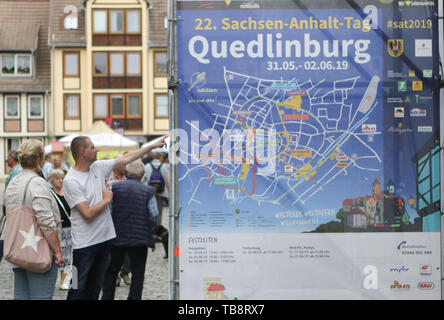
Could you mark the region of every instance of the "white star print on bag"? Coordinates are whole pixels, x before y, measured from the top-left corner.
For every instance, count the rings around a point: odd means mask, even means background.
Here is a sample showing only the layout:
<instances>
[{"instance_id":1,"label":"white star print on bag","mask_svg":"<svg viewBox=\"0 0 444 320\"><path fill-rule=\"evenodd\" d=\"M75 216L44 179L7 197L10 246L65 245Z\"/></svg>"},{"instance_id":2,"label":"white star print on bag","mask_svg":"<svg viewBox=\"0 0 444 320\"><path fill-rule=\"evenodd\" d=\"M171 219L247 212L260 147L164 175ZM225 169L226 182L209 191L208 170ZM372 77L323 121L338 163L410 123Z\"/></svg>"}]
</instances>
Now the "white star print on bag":
<instances>
[{"instance_id":1,"label":"white star print on bag","mask_svg":"<svg viewBox=\"0 0 444 320\"><path fill-rule=\"evenodd\" d=\"M37 254L38 252L37 247L37 243L43 238L41 237L36 235L34 229L34 225L32 225L30 230L27 232L20 230L19 231L23 236L25 239L25 240L21 248L22 249L28 246L32 247Z\"/></svg>"},{"instance_id":2,"label":"white star print on bag","mask_svg":"<svg viewBox=\"0 0 444 320\"><path fill-rule=\"evenodd\" d=\"M22 203L11 205L6 208L6 215L7 221L5 229L4 248L4 258L14 265L30 271L41 273L47 272L51 268L52 262L52 252L38 225L32 208L25 205L26 194L29 183L32 179L39 176L34 176L27 183L25 189Z\"/></svg>"}]
</instances>

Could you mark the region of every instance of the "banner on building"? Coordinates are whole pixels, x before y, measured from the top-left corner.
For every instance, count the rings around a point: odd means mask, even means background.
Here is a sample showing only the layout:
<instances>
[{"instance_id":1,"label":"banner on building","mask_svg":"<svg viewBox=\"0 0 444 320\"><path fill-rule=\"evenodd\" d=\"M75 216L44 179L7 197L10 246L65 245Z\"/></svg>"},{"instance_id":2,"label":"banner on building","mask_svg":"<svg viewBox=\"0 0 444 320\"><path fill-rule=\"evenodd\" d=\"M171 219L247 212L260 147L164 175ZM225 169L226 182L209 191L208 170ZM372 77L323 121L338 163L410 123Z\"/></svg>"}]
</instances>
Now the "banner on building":
<instances>
[{"instance_id":1,"label":"banner on building","mask_svg":"<svg viewBox=\"0 0 444 320\"><path fill-rule=\"evenodd\" d=\"M179 223L180 245L180 298L187 299L440 299L440 187L438 81L438 39L436 7L434 1L315 1L178 1L178 131L181 146L179 154L179 205L182 209Z\"/></svg>"}]
</instances>

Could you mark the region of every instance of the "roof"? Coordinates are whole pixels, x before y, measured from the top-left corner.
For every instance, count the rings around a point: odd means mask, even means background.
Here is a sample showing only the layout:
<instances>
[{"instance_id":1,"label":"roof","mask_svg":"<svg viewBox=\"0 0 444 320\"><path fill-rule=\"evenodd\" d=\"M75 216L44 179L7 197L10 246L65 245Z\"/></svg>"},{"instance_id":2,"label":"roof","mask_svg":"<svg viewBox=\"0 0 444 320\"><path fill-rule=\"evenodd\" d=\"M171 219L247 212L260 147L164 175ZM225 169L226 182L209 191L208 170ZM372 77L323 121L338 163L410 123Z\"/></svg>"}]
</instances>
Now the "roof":
<instances>
[{"instance_id":1,"label":"roof","mask_svg":"<svg viewBox=\"0 0 444 320\"><path fill-rule=\"evenodd\" d=\"M32 1L28 0L18 1L0 1L0 21L1 25L0 38L0 50L15 50L20 51L36 49L35 55L36 67L34 70L34 77L25 78L21 77L16 79L10 78L0 78L0 92L44 92L50 89L50 49L48 45L49 0ZM10 30L11 34L5 34L6 30ZM26 34L21 34L21 32L26 32ZM19 28L13 31L13 28Z\"/></svg>"},{"instance_id":2,"label":"roof","mask_svg":"<svg viewBox=\"0 0 444 320\"><path fill-rule=\"evenodd\" d=\"M37 49L38 37L40 26L38 23L32 23L25 21L15 22L10 22L2 21L0 24L0 50L11 51L32 51Z\"/></svg>"},{"instance_id":3,"label":"roof","mask_svg":"<svg viewBox=\"0 0 444 320\"><path fill-rule=\"evenodd\" d=\"M49 45L57 47L82 47L86 46L86 39L84 27L85 26L84 19L84 10L82 10L84 0L50 0L49 11ZM77 16L77 29L65 29L64 23L65 19L68 15Z\"/></svg>"},{"instance_id":4,"label":"roof","mask_svg":"<svg viewBox=\"0 0 444 320\"><path fill-rule=\"evenodd\" d=\"M225 286L222 284L211 284L208 289L207 291L209 292L220 291L225 291Z\"/></svg>"}]
</instances>

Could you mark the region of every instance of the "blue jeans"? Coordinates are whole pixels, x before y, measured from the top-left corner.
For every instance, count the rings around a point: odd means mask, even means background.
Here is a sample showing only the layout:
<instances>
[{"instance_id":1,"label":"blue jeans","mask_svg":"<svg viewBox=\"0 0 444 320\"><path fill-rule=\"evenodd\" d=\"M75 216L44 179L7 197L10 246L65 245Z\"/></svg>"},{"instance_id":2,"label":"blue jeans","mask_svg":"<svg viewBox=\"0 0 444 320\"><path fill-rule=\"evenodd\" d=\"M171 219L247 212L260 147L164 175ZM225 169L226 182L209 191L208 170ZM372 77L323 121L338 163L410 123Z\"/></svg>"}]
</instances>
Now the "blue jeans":
<instances>
[{"instance_id":1,"label":"blue jeans","mask_svg":"<svg viewBox=\"0 0 444 320\"><path fill-rule=\"evenodd\" d=\"M54 261L50 270L44 273L37 273L20 268L13 268L14 276L14 300L52 300L52 299L57 278L57 268Z\"/></svg>"},{"instance_id":2,"label":"blue jeans","mask_svg":"<svg viewBox=\"0 0 444 320\"><path fill-rule=\"evenodd\" d=\"M77 280L77 287L73 282L67 296L67 300L98 300L100 292L102 288L105 276L110 260L111 241L107 241L92 246L73 250L73 271L72 282Z\"/></svg>"}]
</instances>

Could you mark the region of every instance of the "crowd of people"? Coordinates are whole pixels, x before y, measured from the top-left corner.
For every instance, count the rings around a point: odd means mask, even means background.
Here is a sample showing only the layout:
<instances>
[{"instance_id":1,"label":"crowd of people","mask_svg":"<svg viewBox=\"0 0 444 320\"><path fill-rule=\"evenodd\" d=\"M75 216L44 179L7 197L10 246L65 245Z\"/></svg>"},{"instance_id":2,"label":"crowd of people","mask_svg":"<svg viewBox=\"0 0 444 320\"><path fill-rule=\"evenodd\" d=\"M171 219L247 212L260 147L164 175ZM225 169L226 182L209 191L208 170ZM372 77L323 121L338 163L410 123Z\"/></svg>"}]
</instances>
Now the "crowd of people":
<instances>
[{"instance_id":1,"label":"crowd of people","mask_svg":"<svg viewBox=\"0 0 444 320\"><path fill-rule=\"evenodd\" d=\"M168 204L169 184L169 166L167 153L151 152L165 144L163 139L147 147L116 156L112 159L97 160L98 150L88 136L79 136L70 143L74 165L68 169L60 157L45 156L43 143L35 139L25 140L18 149L8 152L7 163L11 169L5 183L2 213L0 217L0 262L6 250L18 250L5 245L9 238L7 233L23 231L13 230L14 226L8 226L8 213L13 212L11 208L21 203L31 208L42 236L34 236L32 240L46 242L53 254L53 262L48 272L31 271L22 266L7 262L14 271L14 300L51 300L60 271L60 290L68 290L67 300L98 300L102 291L101 300L113 300L121 278L130 286L127 300L141 300L148 248L154 248L156 240L152 230L161 225L161 215L163 207ZM25 242L22 248L29 244Z\"/></svg>"}]
</instances>

